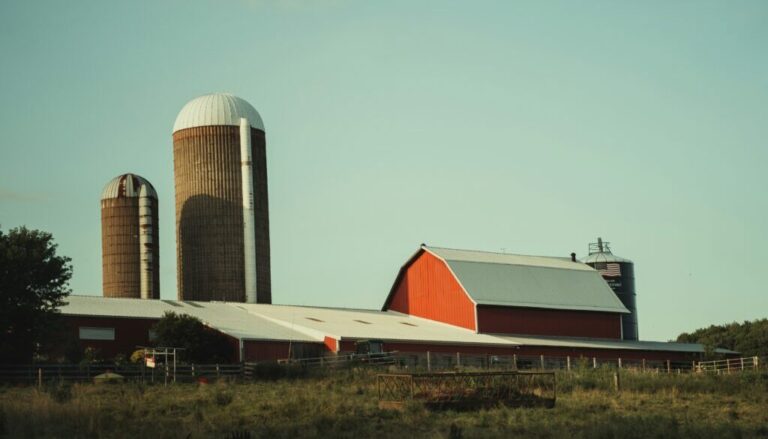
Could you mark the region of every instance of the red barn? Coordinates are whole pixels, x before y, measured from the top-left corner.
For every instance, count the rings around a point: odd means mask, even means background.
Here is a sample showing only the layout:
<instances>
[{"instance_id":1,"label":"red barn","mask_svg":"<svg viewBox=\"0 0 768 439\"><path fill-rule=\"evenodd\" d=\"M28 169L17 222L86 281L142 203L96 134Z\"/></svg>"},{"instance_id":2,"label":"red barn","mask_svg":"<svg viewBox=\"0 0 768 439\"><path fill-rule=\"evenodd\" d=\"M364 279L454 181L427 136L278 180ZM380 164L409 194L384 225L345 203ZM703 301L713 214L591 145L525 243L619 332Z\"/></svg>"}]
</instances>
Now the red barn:
<instances>
[{"instance_id":1,"label":"red barn","mask_svg":"<svg viewBox=\"0 0 768 439\"><path fill-rule=\"evenodd\" d=\"M566 258L527 256L421 246L419 250L401 269L383 307L384 312L390 310L451 324L482 333L583 337L609 339L621 339L621 317L628 312L597 271L585 264Z\"/></svg>"}]
</instances>

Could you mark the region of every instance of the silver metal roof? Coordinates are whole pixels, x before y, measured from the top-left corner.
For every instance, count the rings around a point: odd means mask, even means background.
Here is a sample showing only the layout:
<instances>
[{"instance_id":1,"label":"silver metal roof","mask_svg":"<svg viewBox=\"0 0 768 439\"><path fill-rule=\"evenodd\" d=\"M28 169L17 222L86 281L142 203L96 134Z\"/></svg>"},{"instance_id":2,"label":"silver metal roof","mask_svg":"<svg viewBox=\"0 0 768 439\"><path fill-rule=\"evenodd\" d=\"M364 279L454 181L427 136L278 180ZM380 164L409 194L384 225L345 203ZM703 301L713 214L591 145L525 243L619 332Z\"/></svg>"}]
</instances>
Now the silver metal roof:
<instances>
[{"instance_id":1,"label":"silver metal roof","mask_svg":"<svg viewBox=\"0 0 768 439\"><path fill-rule=\"evenodd\" d=\"M471 330L439 322L390 311L361 310L260 304L238 304L237 306L253 314L285 325L304 332L309 331L338 339L381 339L386 341L434 343L498 345L513 346L517 343L487 334L478 334Z\"/></svg>"},{"instance_id":2,"label":"silver metal roof","mask_svg":"<svg viewBox=\"0 0 768 439\"><path fill-rule=\"evenodd\" d=\"M202 302L163 300L153 300L126 298L107 298L96 296L83 296L71 295L65 300L69 303L61 308L62 315L160 319L168 310L180 314L186 314L196 317L212 328L238 339L277 340L312 342L323 341L312 336L249 313L232 303L218 302Z\"/></svg>"},{"instance_id":3,"label":"silver metal roof","mask_svg":"<svg viewBox=\"0 0 768 439\"><path fill-rule=\"evenodd\" d=\"M493 305L625 313L629 312L623 305L597 271L587 265L564 258L518 255L476 251L459 250L425 246L424 249L445 261L474 302L479 305Z\"/></svg>"},{"instance_id":4,"label":"silver metal roof","mask_svg":"<svg viewBox=\"0 0 768 439\"><path fill-rule=\"evenodd\" d=\"M66 299L68 303L61 308L62 315L104 317L160 319L167 310L200 318L208 326L238 339L249 340L268 340L322 343L327 335L340 340L377 339L394 342L413 343L501 346L544 346L582 348L646 350L684 352L705 352L702 345L694 344L636 341L626 341L562 337L483 334L451 325L390 311L363 310L296 306L216 302L202 302L121 298L106 298L99 296L85 296L71 295ZM721 353L733 353L720 349Z\"/></svg>"},{"instance_id":5,"label":"silver metal roof","mask_svg":"<svg viewBox=\"0 0 768 439\"><path fill-rule=\"evenodd\" d=\"M147 195L152 198L157 199L157 194L153 186L144 178L135 174L127 173L118 176L109 181L105 186L101 194L101 200L114 198L133 197L139 197L141 186L147 186Z\"/></svg>"},{"instance_id":6,"label":"silver metal roof","mask_svg":"<svg viewBox=\"0 0 768 439\"><path fill-rule=\"evenodd\" d=\"M680 352L701 353L705 351L703 344L689 343L647 341L635 341L594 339L570 337L553 337L518 335L499 335L499 337L521 345L536 346L567 347L589 349L614 349L627 350L660 351ZM736 352L730 350L718 348L716 353L732 354Z\"/></svg>"},{"instance_id":7,"label":"silver metal roof","mask_svg":"<svg viewBox=\"0 0 768 439\"><path fill-rule=\"evenodd\" d=\"M198 97L190 101L181 109L174 123L173 132L188 128L203 126L221 125L240 126L240 118L246 118L252 127L264 131L264 125L261 117L254 107L246 101L234 95L225 93L216 93Z\"/></svg>"}]
</instances>

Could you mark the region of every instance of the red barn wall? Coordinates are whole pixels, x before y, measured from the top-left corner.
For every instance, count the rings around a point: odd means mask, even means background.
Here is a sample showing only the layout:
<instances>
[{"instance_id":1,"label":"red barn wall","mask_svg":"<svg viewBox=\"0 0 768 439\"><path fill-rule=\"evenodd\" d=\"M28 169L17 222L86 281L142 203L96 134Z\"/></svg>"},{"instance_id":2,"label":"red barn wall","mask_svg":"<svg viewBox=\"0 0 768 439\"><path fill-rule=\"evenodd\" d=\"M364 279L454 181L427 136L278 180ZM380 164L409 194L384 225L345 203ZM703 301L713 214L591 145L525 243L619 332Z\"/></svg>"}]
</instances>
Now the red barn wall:
<instances>
[{"instance_id":1,"label":"red barn wall","mask_svg":"<svg viewBox=\"0 0 768 439\"><path fill-rule=\"evenodd\" d=\"M423 251L406 269L395 288L387 309L446 323L474 330L476 329L475 323L474 304L457 281L445 263L430 253Z\"/></svg>"},{"instance_id":2,"label":"red barn wall","mask_svg":"<svg viewBox=\"0 0 768 439\"><path fill-rule=\"evenodd\" d=\"M477 306L478 333L518 334L621 339L621 321L620 314L588 311L558 310L514 307L484 306Z\"/></svg>"}]
</instances>

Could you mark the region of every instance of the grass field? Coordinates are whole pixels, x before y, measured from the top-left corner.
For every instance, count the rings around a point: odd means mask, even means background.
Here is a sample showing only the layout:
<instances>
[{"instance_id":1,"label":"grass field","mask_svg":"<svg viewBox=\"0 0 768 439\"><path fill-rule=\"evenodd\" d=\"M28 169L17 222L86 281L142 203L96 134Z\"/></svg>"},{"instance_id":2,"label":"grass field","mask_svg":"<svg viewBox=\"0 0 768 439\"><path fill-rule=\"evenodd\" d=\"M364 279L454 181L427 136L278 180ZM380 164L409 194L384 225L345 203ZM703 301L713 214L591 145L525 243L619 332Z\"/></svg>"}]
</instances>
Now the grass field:
<instances>
[{"instance_id":1,"label":"grass field","mask_svg":"<svg viewBox=\"0 0 768 439\"><path fill-rule=\"evenodd\" d=\"M401 411L378 409L374 373L366 370L343 370L320 376L272 381L220 382L203 385L189 383L171 386L131 384L95 385L91 384L49 385L42 389L31 387L0 387L0 436L27 438L76 437L99 438L167 438L400 437L470 438L477 437L619 438L672 437L719 438L768 437L768 372L758 372L718 376L663 374L623 371L621 393L613 390L613 372L608 370L584 370L558 375L558 400L555 408L512 408L501 406L479 411L428 411L415 402Z\"/></svg>"}]
</instances>

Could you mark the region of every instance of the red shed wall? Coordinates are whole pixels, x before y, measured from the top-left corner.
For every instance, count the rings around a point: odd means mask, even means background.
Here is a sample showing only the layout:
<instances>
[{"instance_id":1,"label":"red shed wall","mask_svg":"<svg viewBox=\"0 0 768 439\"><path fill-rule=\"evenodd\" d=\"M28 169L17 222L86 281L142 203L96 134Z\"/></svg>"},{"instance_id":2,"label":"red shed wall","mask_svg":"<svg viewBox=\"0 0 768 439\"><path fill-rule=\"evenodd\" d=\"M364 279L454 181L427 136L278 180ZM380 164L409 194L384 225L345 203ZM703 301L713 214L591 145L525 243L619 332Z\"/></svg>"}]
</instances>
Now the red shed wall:
<instances>
[{"instance_id":1,"label":"red shed wall","mask_svg":"<svg viewBox=\"0 0 768 439\"><path fill-rule=\"evenodd\" d=\"M64 315L63 319L73 340L77 340L81 351L88 347L97 349L100 357L104 359L113 359L117 354L122 354L128 357L140 346L150 346L149 331L158 321L157 319L110 317L92 317ZM79 340L79 327L114 328L115 340ZM231 361L238 361L239 355L239 340L225 334L231 350Z\"/></svg>"},{"instance_id":2,"label":"red shed wall","mask_svg":"<svg viewBox=\"0 0 768 439\"><path fill-rule=\"evenodd\" d=\"M621 339L621 323L620 314L585 311L561 310L512 307L487 306L477 306L478 332L483 333L514 334L583 337Z\"/></svg>"},{"instance_id":3,"label":"red shed wall","mask_svg":"<svg viewBox=\"0 0 768 439\"><path fill-rule=\"evenodd\" d=\"M285 359L289 357L290 342L268 341L261 341L245 340L243 346L244 356L243 361L252 362L275 361L279 359Z\"/></svg>"},{"instance_id":4,"label":"red shed wall","mask_svg":"<svg viewBox=\"0 0 768 439\"><path fill-rule=\"evenodd\" d=\"M289 355L294 358L309 358L318 357L328 350L327 346L323 343L308 343L304 342L300 343L287 341L269 341L245 340L243 345L244 357L243 361L248 362L272 362L283 359L289 358Z\"/></svg>"},{"instance_id":5,"label":"red shed wall","mask_svg":"<svg viewBox=\"0 0 768 439\"><path fill-rule=\"evenodd\" d=\"M388 309L433 320L439 321L473 330L476 329L475 321L474 304L470 299L444 262L428 252L422 251L406 269L395 288L393 296L390 301Z\"/></svg>"},{"instance_id":6,"label":"red shed wall","mask_svg":"<svg viewBox=\"0 0 768 439\"><path fill-rule=\"evenodd\" d=\"M64 315L63 319L74 340L78 340L81 350L90 347L98 350L100 356L105 359L112 359L118 354L123 354L128 357L136 350L136 346L149 346L149 330L158 320L150 319L99 317L71 316ZM115 340L79 340L79 327L114 328Z\"/></svg>"}]
</instances>

